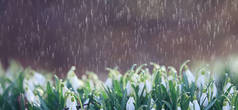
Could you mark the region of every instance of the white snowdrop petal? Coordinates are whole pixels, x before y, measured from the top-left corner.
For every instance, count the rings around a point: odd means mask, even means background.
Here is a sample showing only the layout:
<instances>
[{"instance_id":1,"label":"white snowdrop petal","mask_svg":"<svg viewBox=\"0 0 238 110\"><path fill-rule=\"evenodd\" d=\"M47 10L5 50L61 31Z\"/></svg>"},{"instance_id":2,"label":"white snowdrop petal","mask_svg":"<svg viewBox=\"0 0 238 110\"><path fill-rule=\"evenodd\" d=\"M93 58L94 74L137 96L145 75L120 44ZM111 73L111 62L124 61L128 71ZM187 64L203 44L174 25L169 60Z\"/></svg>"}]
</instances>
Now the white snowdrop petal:
<instances>
[{"instance_id":1,"label":"white snowdrop petal","mask_svg":"<svg viewBox=\"0 0 238 110\"><path fill-rule=\"evenodd\" d=\"M233 85L229 82L225 85L224 90L225 91L227 91L228 90L230 86L231 86ZM235 93L234 92L234 88L232 86L229 92L231 94Z\"/></svg>"},{"instance_id":2,"label":"white snowdrop petal","mask_svg":"<svg viewBox=\"0 0 238 110\"><path fill-rule=\"evenodd\" d=\"M32 91L29 89L25 91L25 96L28 101L29 102L38 106L40 105L40 102L39 97L34 95L33 91Z\"/></svg>"},{"instance_id":3,"label":"white snowdrop petal","mask_svg":"<svg viewBox=\"0 0 238 110\"><path fill-rule=\"evenodd\" d=\"M147 93L150 93L152 89L152 85L151 81L147 80L146 81L146 87Z\"/></svg>"},{"instance_id":4,"label":"white snowdrop petal","mask_svg":"<svg viewBox=\"0 0 238 110\"><path fill-rule=\"evenodd\" d=\"M128 82L126 86L127 94L128 96L132 94L132 88L130 82Z\"/></svg>"},{"instance_id":5,"label":"white snowdrop petal","mask_svg":"<svg viewBox=\"0 0 238 110\"><path fill-rule=\"evenodd\" d=\"M222 109L225 110L231 110L232 107L231 107L229 103L226 102L225 105L223 105Z\"/></svg>"},{"instance_id":6,"label":"white snowdrop petal","mask_svg":"<svg viewBox=\"0 0 238 110\"><path fill-rule=\"evenodd\" d=\"M190 83L195 82L195 78L191 71L190 70L186 70L185 73L187 77L189 84L192 84Z\"/></svg>"},{"instance_id":7,"label":"white snowdrop petal","mask_svg":"<svg viewBox=\"0 0 238 110\"><path fill-rule=\"evenodd\" d=\"M194 109L192 110L200 110L200 108L199 104L197 100L195 100L193 101Z\"/></svg>"},{"instance_id":8,"label":"white snowdrop petal","mask_svg":"<svg viewBox=\"0 0 238 110\"><path fill-rule=\"evenodd\" d=\"M171 75L167 78L169 81L174 79L175 78Z\"/></svg>"},{"instance_id":9,"label":"white snowdrop petal","mask_svg":"<svg viewBox=\"0 0 238 110\"><path fill-rule=\"evenodd\" d=\"M167 85L166 87L166 82L163 76L161 79L162 86L163 85L164 85L166 89Z\"/></svg>"},{"instance_id":10,"label":"white snowdrop petal","mask_svg":"<svg viewBox=\"0 0 238 110\"><path fill-rule=\"evenodd\" d=\"M112 88L112 79L110 78L108 78L105 83L105 86L109 88Z\"/></svg>"},{"instance_id":11,"label":"white snowdrop petal","mask_svg":"<svg viewBox=\"0 0 238 110\"><path fill-rule=\"evenodd\" d=\"M189 108L190 110L194 110L194 104L191 102L189 102Z\"/></svg>"},{"instance_id":12,"label":"white snowdrop petal","mask_svg":"<svg viewBox=\"0 0 238 110\"><path fill-rule=\"evenodd\" d=\"M127 102L126 106L126 110L135 110L134 102L135 102L134 98L132 97L130 97Z\"/></svg>"},{"instance_id":13,"label":"white snowdrop petal","mask_svg":"<svg viewBox=\"0 0 238 110\"><path fill-rule=\"evenodd\" d=\"M82 86L83 85L82 81L80 81L76 75L73 77L69 78L70 83L71 83L74 90L76 90Z\"/></svg>"},{"instance_id":14,"label":"white snowdrop petal","mask_svg":"<svg viewBox=\"0 0 238 110\"><path fill-rule=\"evenodd\" d=\"M40 73L34 72L33 78L35 82L33 83L36 85L44 86L46 82L46 80L44 76Z\"/></svg>"},{"instance_id":15,"label":"white snowdrop petal","mask_svg":"<svg viewBox=\"0 0 238 110\"><path fill-rule=\"evenodd\" d=\"M208 101L207 94L206 93L202 93L200 100L200 104L203 104L204 107L208 105Z\"/></svg>"},{"instance_id":16,"label":"white snowdrop petal","mask_svg":"<svg viewBox=\"0 0 238 110\"><path fill-rule=\"evenodd\" d=\"M0 94L4 93L3 92L3 90L1 86L0 87Z\"/></svg>"},{"instance_id":17,"label":"white snowdrop petal","mask_svg":"<svg viewBox=\"0 0 238 110\"><path fill-rule=\"evenodd\" d=\"M67 91L68 91L70 90L66 87L63 87L62 91L63 95L64 96L65 96Z\"/></svg>"},{"instance_id":18,"label":"white snowdrop petal","mask_svg":"<svg viewBox=\"0 0 238 110\"><path fill-rule=\"evenodd\" d=\"M213 84L213 93L212 97L216 97L217 93L217 88L215 84Z\"/></svg>"},{"instance_id":19,"label":"white snowdrop petal","mask_svg":"<svg viewBox=\"0 0 238 110\"><path fill-rule=\"evenodd\" d=\"M70 94L67 98L66 101L66 107L68 107L72 110L76 110L77 103L75 98Z\"/></svg>"},{"instance_id":20,"label":"white snowdrop petal","mask_svg":"<svg viewBox=\"0 0 238 110\"><path fill-rule=\"evenodd\" d=\"M133 82L138 83L139 77L139 75L137 74L133 74L132 79Z\"/></svg>"},{"instance_id":21,"label":"white snowdrop petal","mask_svg":"<svg viewBox=\"0 0 238 110\"><path fill-rule=\"evenodd\" d=\"M196 82L197 86L197 87L201 88L201 86L204 87L206 83L205 79L207 78L203 75L200 75L197 80L197 84Z\"/></svg>"}]
</instances>

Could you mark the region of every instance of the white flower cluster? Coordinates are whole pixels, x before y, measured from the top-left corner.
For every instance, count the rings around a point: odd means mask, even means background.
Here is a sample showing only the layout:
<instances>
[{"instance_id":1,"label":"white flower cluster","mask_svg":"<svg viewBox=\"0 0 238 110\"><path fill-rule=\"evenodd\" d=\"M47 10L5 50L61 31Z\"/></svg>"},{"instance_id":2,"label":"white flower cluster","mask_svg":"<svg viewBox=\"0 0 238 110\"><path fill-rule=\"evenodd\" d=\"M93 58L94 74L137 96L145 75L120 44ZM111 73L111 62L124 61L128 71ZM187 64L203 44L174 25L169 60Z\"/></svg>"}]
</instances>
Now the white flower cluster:
<instances>
[{"instance_id":1,"label":"white flower cluster","mask_svg":"<svg viewBox=\"0 0 238 110\"><path fill-rule=\"evenodd\" d=\"M144 107L153 110L160 108L163 110L168 108L180 110L183 109L182 102L188 100L187 106L189 110L201 110L210 106L218 100L217 96L225 96L224 103L222 103L222 109L227 110L234 109L235 106L232 101L237 91L229 78L225 79L223 88L219 89L218 85L219 81L214 75L208 71L200 71L195 74L187 68L179 74L175 69L171 67L167 68L163 66L152 64L154 67L151 71L143 65L136 69L134 68L122 75L115 69L109 69L109 76L104 83L98 79L97 75L90 73L83 75L80 80L75 73L75 67L72 67L68 73L65 80L59 80L58 85L53 85L56 83L45 75L37 72L32 71L28 72L31 74L25 74L23 82L24 96L28 103L35 107L42 107L42 98L51 97L46 95L49 84L52 90L58 90L60 96L61 92L64 101L63 106L70 110L76 110L79 106L84 109L88 103L94 101L92 104L96 104L92 107L99 107L96 109L105 110L112 106L121 107L121 104L124 104L123 109L132 110L140 109ZM0 83L0 94L1 96L10 84L4 84ZM112 105L116 103L109 101L116 101L120 103L119 105ZM7 75L10 80L14 80L14 77ZM188 98L182 101L181 97ZM114 100L109 100L108 98L112 98ZM161 107L157 106L161 103Z\"/></svg>"}]
</instances>

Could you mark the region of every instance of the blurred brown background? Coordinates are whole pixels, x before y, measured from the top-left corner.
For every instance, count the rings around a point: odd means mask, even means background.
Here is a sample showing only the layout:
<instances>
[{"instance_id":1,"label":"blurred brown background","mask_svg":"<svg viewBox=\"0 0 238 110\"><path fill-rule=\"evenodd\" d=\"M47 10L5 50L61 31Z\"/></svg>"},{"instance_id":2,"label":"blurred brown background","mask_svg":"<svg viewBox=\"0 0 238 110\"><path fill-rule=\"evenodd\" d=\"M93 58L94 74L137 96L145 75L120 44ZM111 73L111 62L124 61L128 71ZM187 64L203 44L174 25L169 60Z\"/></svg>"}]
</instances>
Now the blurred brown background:
<instances>
[{"instance_id":1,"label":"blurred brown background","mask_svg":"<svg viewBox=\"0 0 238 110\"><path fill-rule=\"evenodd\" d=\"M59 73L65 73L72 65L76 65L79 75L85 73L86 70L94 71L103 75L106 67L113 67L118 66L121 71L126 71L133 63L139 64L152 62L179 67L177 66L187 59L196 60L210 61L218 57L237 53L238 41L238 0L0 0L0 59L6 66L9 59L14 59L20 62L25 66L30 66L40 69L45 69Z\"/></svg>"}]
</instances>

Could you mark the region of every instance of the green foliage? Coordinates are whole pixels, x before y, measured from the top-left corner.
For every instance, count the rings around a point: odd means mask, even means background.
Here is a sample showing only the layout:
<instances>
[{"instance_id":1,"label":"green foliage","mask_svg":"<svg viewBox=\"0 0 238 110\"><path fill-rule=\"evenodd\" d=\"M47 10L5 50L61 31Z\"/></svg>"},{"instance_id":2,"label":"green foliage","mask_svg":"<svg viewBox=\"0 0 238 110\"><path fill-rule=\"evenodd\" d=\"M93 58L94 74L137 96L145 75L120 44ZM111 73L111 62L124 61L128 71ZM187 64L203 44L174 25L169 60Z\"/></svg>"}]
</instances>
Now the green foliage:
<instances>
[{"instance_id":1,"label":"green foliage","mask_svg":"<svg viewBox=\"0 0 238 110\"><path fill-rule=\"evenodd\" d=\"M179 73L172 67L161 66L153 63L150 65L145 65L137 66L135 65L123 75L116 69L106 69L110 72L105 83L98 79L96 74L92 73L85 74L82 78L78 78L74 72L75 68L73 66L64 80L60 79L56 76L52 79L51 77L46 77L48 74L40 74L30 69L23 70L22 68L10 67L8 71L2 74L0 78L0 110L26 110L24 109L32 110L73 110L78 109L85 110L89 109L90 110L221 110L225 109L238 110L238 93L234 83L226 73L223 74L224 78L218 77L217 79L207 70L199 71L195 73L197 77L189 70L185 62L180 68Z\"/></svg>"}]
</instances>

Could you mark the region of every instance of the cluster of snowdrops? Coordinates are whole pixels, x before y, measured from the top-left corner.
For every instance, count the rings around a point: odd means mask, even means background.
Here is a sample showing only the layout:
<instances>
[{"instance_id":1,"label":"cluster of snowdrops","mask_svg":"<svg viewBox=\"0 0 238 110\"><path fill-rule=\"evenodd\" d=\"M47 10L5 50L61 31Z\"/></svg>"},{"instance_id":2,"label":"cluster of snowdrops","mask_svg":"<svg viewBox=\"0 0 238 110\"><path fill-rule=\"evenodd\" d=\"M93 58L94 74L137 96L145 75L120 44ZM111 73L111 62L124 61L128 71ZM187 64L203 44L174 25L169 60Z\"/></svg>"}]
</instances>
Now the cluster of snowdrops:
<instances>
[{"instance_id":1,"label":"cluster of snowdrops","mask_svg":"<svg viewBox=\"0 0 238 110\"><path fill-rule=\"evenodd\" d=\"M31 69L23 69L18 66L10 66L6 71L1 68L0 75L0 109L3 110L238 110L238 93L234 85L226 73L223 75L216 75L208 70L206 69L200 69L194 72L191 72L185 62L177 72L173 67L162 66L152 63L148 65L144 64L139 66L134 65L123 75L116 69L106 69L109 71L108 78L104 81L99 80L96 74L92 73L88 73L79 78L75 73L75 67L72 67L64 79L59 79L56 75L39 73Z\"/></svg>"}]
</instances>

